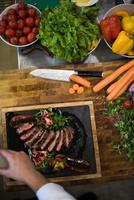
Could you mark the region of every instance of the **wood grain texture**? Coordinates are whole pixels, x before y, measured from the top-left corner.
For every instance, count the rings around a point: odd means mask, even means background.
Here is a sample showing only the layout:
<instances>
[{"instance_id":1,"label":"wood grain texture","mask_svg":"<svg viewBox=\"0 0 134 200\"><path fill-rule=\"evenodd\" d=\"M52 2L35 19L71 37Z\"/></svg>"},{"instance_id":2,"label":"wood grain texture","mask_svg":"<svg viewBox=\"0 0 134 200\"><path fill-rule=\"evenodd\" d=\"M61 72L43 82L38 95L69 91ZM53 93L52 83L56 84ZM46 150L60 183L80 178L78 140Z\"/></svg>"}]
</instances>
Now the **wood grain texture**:
<instances>
[{"instance_id":1,"label":"wood grain texture","mask_svg":"<svg viewBox=\"0 0 134 200\"><path fill-rule=\"evenodd\" d=\"M29 76L29 72L33 69L28 69L26 70L10 70L4 71L0 71L0 77L4 77L0 81L0 108L21 106L36 105L51 103L63 103L68 102L89 101L93 101L95 113L96 124L99 147L101 165L102 177L96 179L84 180L75 182L74 184L80 184L99 181L121 180L122 179L134 178L134 162L126 160L124 154L120 155L113 150L112 146L115 142L119 140L119 134L115 128L112 121L107 117L102 114L106 106L106 96L104 88L101 92L96 94L92 92L92 88L101 78L87 78L91 83L92 86L91 89L86 89L82 95L77 94L71 95L68 93L68 89L72 83L61 82L55 81L46 80L38 78L33 78ZM99 70L104 72L109 71L114 71L118 67L122 65L126 61L115 61L111 62L105 62L96 64L74 65L70 66L54 67L64 69L95 70ZM73 184L73 182L68 181L63 185L68 185ZM14 78L15 74L19 75Z\"/></svg>"}]
</instances>

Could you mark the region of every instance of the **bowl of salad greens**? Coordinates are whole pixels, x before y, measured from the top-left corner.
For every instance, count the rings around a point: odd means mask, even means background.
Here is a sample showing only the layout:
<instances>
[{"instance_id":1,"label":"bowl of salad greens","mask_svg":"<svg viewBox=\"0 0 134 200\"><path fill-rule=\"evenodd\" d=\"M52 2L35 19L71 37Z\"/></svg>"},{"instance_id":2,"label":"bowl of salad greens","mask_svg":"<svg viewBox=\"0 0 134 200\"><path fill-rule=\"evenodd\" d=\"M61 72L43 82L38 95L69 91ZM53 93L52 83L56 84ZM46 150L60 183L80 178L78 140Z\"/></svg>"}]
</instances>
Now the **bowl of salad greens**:
<instances>
[{"instance_id":1,"label":"bowl of salad greens","mask_svg":"<svg viewBox=\"0 0 134 200\"><path fill-rule=\"evenodd\" d=\"M65 60L69 63L78 62L83 62L92 51L98 46L100 39L100 33L99 26L97 22L97 17L99 12L99 8L95 5L91 7L77 7L71 0L65 1L67 0L60 0L58 5L53 8L45 8L42 12L41 20L40 25L38 37L42 45L46 47L53 55L57 59Z\"/></svg>"}]
</instances>

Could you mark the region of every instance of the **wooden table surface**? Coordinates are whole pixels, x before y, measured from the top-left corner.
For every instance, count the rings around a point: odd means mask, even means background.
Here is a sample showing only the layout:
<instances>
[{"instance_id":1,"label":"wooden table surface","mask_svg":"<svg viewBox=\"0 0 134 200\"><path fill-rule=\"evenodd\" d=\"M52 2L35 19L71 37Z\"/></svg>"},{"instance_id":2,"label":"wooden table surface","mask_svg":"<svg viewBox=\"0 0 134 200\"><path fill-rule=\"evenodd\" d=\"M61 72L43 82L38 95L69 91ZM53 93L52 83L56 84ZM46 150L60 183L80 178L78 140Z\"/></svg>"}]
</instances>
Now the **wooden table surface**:
<instances>
[{"instance_id":1,"label":"wooden table surface","mask_svg":"<svg viewBox=\"0 0 134 200\"><path fill-rule=\"evenodd\" d=\"M30 77L29 72L33 69L29 69L15 70L10 70L0 71L0 107L2 108L19 106L30 105L34 105L50 103L55 103L70 102L79 101L92 100L94 104L97 132L99 147L102 176L103 177L92 180L92 179L88 180L75 182L75 184L80 183L94 182L105 181L117 180L134 178L134 162L125 160L124 155L120 155L113 150L112 146L114 142L118 140L119 135L109 118L103 115L102 112L106 107L105 94L105 90L101 91L100 93L94 94L91 89L87 89L82 95L76 94L71 96L68 92L68 89L72 83L53 81L38 78ZM125 61L114 61L112 62L107 62L95 64L89 64L73 66L66 66L58 67L56 68L69 69L92 70L101 70L105 71L114 70L121 65ZM88 78L91 82L92 86L100 80L99 78ZM64 185L69 185L69 183L64 183Z\"/></svg>"}]
</instances>

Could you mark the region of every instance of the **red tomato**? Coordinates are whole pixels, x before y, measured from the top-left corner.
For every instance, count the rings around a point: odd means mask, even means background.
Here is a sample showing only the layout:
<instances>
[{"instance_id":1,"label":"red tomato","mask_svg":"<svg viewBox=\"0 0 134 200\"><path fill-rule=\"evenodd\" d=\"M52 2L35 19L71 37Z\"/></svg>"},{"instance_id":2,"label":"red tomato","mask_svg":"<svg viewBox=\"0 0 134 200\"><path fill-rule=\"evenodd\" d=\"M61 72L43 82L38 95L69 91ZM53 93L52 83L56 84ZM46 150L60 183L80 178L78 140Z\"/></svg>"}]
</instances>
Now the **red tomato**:
<instances>
[{"instance_id":1,"label":"red tomato","mask_svg":"<svg viewBox=\"0 0 134 200\"><path fill-rule=\"evenodd\" d=\"M29 43L33 42L36 38L36 34L35 34L32 32L28 34L27 39Z\"/></svg>"},{"instance_id":2,"label":"red tomato","mask_svg":"<svg viewBox=\"0 0 134 200\"><path fill-rule=\"evenodd\" d=\"M27 14L27 12L26 11L21 9L21 10L18 11L18 16L21 18L25 18Z\"/></svg>"},{"instance_id":3,"label":"red tomato","mask_svg":"<svg viewBox=\"0 0 134 200\"><path fill-rule=\"evenodd\" d=\"M131 109L133 106L133 101L128 99L129 100L125 100L123 103L123 107L127 109Z\"/></svg>"},{"instance_id":4,"label":"red tomato","mask_svg":"<svg viewBox=\"0 0 134 200\"><path fill-rule=\"evenodd\" d=\"M23 29L25 25L25 20L21 19L20 18L17 22L18 26L18 29Z\"/></svg>"},{"instance_id":5,"label":"red tomato","mask_svg":"<svg viewBox=\"0 0 134 200\"><path fill-rule=\"evenodd\" d=\"M16 35L18 38L22 36L23 34L22 30L18 30L20 29L16 30Z\"/></svg>"},{"instance_id":6,"label":"red tomato","mask_svg":"<svg viewBox=\"0 0 134 200\"><path fill-rule=\"evenodd\" d=\"M35 20L35 26L37 26L38 27L40 23L40 18L38 16Z\"/></svg>"},{"instance_id":7,"label":"red tomato","mask_svg":"<svg viewBox=\"0 0 134 200\"><path fill-rule=\"evenodd\" d=\"M22 45L26 45L28 42L26 37L25 36L21 36L19 39L19 44Z\"/></svg>"},{"instance_id":8,"label":"red tomato","mask_svg":"<svg viewBox=\"0 0 134 200\"><path fill-rule=\"evenodd\" d=\"M11 37L10 39L10 43L16 45L18 44L18 38L14 36L15 37Z\"/></svg>"},{"instance_id":9,"label":"red tomato","mask_svg":"<svg viewBox=\"0 0 134 200\"><path fill-rule=\"evenodd\" d=\"M31 28L26 26L26 27L23 28L23 33L26 35L31 32Z\"/></svg>"},{"instance_id":10,"label":"red tomato","mask_svg":"<svg viewBox=\"0 0 134 200\"><path fill-rule=\"evenodd\" d=\"M6 21L0 21L0 26L5 27L6 27Z\"/></svg>"},{"instance_id":11,"label":"red tomato","mask_svg":"<svg viewBox=\"0 0 134 200\"><path fill-rule=\"evenodd\" d=\"M16 21L17 19L16 15L8 15L8 21Z\"/></svg>"},{"instance_id":12,"label":"red tomato","mask_svg":"<svg viewBox=\"0 0 134 200\"><path fill-rule=\"evenodd\" d=\"M34 17L36 14L36 10L33 8L29 8L28 11L28 13L30 17Z\"/></svg>"},{"instance_id":13,"label":"red tomato","mask_svg":"<svg viewBox=\"0 0 134 200\"><path fill-rule=\"evenodd\" d=\"M5 32L5 35L9 38L10 38L16 35L15 30L13 29L9 29L11 28L7 29Z\"/></svg>"},{"instance_id":14,"label":"red tomato","mask_svg":"<svg viewBox=\"0 0 134 200\"><path fill-rule=\"evenodd\" d=\"M9 23L9 27L15 29L16 29L18 25L16 21L10 21Z\"/></svg>"},{"instance_id":15,"label":"red tomato","mask_svg":"<svg viewBox=\"0 0 134 200\"><path fill-rule=\"evenodd\" d=\"M8 16L9 15L16 15L17 13L15 9L11 8L7 11Z\"/></svg>"},{"instance_id":16,"label":"red tomato","mask_svg":"<svg viewBox=\"0 0 134 200\"><path fill-rule=\"evenodd\" d=\"M24 2L19 2L17 8L18 10L22 9L26 9L27 6L26 5Z\"/></svg>"},{"instance_id":17,"label":"red tomato","mask_svg":"<svg viewBox=\"0 0 134 200\"><path fill-rule=\"evenodd\" d=\"M32 30L33 33L37 34L39 30L38 27L33 27Z\"/></svg>"},{"instance_id":18,"label":"red tomato","mask_svg":"<svg viewBox=\"0 0 134 200\"><path fill-rule=\"evenodd\" d=\"M8 15L6 14L2 16L2 21L8 21Z\"/></svg>"},{"instance_id":19,"label":"red tomato","mask_svg":"<svg viewBox=\"0 0 134 200\"><path fill-rule=\"evenodd\" d=\"M5 27L1 26L0 27L0 35L3 35L5 31Z\"/></svg>"},{"instance_id":20,"label":"red tomato","mask_svg":"<svg viewBox=\"0 0 134 200\"><path fill-rule=\"evenodd\" d=\"M26 22L27 26L33 27L34 25L34 19L32 17L28 17L27 19L26 17Z\"/></svg>"}]
</instances>

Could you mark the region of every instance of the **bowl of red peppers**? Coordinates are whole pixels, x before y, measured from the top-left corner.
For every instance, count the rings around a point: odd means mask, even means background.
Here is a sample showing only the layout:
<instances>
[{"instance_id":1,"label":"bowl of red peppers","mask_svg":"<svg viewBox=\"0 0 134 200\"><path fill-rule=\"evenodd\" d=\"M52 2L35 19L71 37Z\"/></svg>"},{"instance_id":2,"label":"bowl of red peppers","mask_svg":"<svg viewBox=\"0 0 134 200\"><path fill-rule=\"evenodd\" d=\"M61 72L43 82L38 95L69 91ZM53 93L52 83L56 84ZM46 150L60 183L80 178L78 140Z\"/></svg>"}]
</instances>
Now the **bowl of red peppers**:
<instances>
[{"instance_id":1,"label":"bowl of red peppers","mask_svg":"<svg viewBox=\"0 0 134 200\"><path fill-rule=\"evenodd\" d=\"M109 10L107 11L102 20L100 20L100 26L101 32L105 42L112 51L114 53L123 56L123 57L134 58L134 4L120 4L118 5L113 7Z\"/></svg>"}]
</instances>

